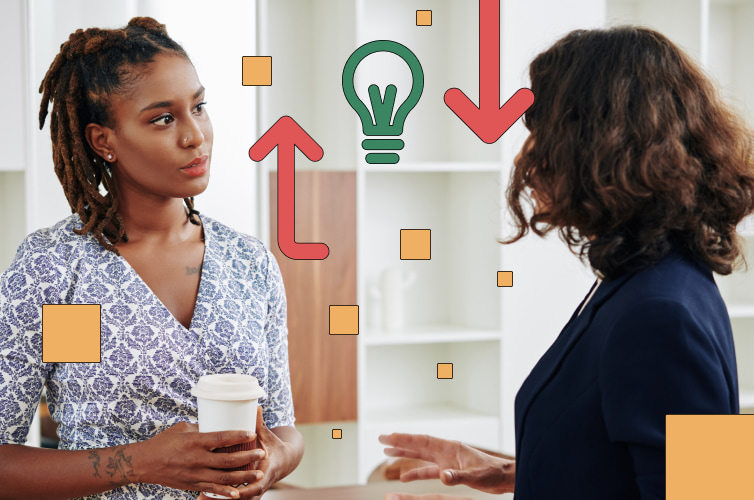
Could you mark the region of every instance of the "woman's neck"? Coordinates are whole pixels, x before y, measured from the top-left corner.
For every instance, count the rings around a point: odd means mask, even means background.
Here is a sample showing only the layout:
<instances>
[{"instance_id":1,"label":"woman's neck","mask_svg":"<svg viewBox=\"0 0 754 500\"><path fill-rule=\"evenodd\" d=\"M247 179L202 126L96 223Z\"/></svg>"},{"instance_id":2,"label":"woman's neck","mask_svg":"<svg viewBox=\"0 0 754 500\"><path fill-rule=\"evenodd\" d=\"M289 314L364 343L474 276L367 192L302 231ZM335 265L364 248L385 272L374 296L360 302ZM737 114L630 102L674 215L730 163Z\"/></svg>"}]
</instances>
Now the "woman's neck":
<instances>
[{"instance_id":1,"label":"woman's neck","mask_svg":"<svg viewBox=\"0 0 754 500\"><path fill-rule=\"evenodd\" d=\"M175 198L159 202L141 198L137 204L126 200L120 200L118 211L125 225L129 243L172 244L178 244L196 239L201 237L201 227L193 224L189 221L186 208L182 199Z\"/></svg>"}]
</instances>

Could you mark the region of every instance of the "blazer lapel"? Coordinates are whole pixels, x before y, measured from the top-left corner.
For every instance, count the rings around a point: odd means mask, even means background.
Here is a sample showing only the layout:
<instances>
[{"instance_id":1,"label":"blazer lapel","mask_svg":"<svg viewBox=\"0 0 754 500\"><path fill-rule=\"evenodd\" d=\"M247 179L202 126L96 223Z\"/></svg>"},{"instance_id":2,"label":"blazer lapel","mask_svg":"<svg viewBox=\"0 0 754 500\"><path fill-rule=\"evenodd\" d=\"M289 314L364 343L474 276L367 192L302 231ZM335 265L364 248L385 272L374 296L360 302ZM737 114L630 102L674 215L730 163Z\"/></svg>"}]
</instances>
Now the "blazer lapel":
<instances>
[{"instance_id":1,"label":"blazer lapel","mask_svg":"<svg viewBox=\"0 0 754 500\"><path fill-rule=\"evenodd\" d=\"M515 411L516 455L518 456L525 417L531 405L543 388L556 374L559 370L565 357L590 324L595 313L602 303L615 293L620 287L632 275L628 274L609 281L603 281L579 316L578 312L597 283L597 281L579 305L555 341L538 362L522 385L516 398Z\"/></svg>"}]
</instances>

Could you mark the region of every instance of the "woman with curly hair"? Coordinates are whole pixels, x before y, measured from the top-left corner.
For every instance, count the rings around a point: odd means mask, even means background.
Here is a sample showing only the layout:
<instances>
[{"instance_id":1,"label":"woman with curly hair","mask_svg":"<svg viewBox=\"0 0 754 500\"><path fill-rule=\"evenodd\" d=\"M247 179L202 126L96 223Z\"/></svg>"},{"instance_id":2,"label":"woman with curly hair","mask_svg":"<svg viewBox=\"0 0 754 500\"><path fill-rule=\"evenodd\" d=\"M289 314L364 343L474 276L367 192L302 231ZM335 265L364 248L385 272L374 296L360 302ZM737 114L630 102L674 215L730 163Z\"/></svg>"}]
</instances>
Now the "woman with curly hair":
<instances>
[{"instance_id":1,"label":"woman with curly hair","mask_svg":"<svg viewBox=\"0 0 754 500\"><path fill-rule=\"evenodd\" d=\"M0 278L0 496L4 498L130 498L170 499L205 498L199 491L235 498L256 498L299 465L304 442L294 426L288 360L285 292L277 262L261 242L198 213L192 200L208 186L213 139L212 125L204 103L205 91L184 49L168 36L165 26L150 18L133 18L124 29L79 29L64 43L41 84L40 129L47 118L49 103L54 166L73 214L53 227L28 235L9 268ZM257 435L244 431L198 433L197 402L189 391L201 376L215 373L236 373L256 376L265 393L256 419ZM93 363L44 360L42 344L43 304L100 304L101 361ZM23 446L44 386L52 418L59 424L60 450L46 450ZM256 438L261 449L247 449Z\"/></svg>"},{"instance_id":2,"label":"woman with curly hair","mask_svg":"<svg viewBox=\"0 0 754 500\"><path fill-rule=\"evenodd\" d=\"M516 242L530 230L541 236L556 230L571 249L590 264L598 279L549 350L540 359L519 390L515 404L516 461L488 456L460 443L430 437L399 434L381 437L388 455L423 459L434 463L405 473L402 480L439 477L447 484L464 484L493 493L514 492L516 499L652 499L665 497L665 419L668 414L738 414L738 374L728 313L712 274L730 274L742 254L742 242L735 228L754 208L754 161L751 132L723 101L701 69L666 37L647 28L621 27L604 30L578 30L570 33L534 59L530 66L531 87L536 99L523 118L530 133L514 163L507 197L518 231L506 243Z\"/></svg>"}]
</instances>

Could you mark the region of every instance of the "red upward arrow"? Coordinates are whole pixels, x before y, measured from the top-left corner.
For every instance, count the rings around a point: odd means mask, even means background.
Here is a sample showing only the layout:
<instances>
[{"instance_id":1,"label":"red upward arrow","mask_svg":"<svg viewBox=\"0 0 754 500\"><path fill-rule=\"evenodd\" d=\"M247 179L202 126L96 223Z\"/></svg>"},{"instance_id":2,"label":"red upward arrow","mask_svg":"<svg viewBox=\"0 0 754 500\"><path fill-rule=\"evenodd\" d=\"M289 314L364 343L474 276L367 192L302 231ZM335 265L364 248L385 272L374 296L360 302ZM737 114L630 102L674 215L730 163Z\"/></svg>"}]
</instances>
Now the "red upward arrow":
<instances>
[{"instance_id":1,"label":"red upward arrow","mask_svg":"<svg viewBox=\"0 0 754 500\"><path fill-rule=\"evenodd\" d=\"M295 238L295 148L297 148L311 161L319 161L323 155L323 149L289 116L283 116L250 148L249 155L251 159L258 162L265 158L273 149L278 148L277 188L278 194L278 229L277 233L278 245L282 253L291 259L300 260L318 260L325 259L329 254L329 247L323 243L296 243Z\"/></svg>"},{"instance_id":2,"label":"red upward arrow","mask_svg":"<svg viewBox=\"0 0 754 500\"><path fill-rule=\"evenodd\" d=\"M480 73L479 88L480 104L478 108L459 88L448 89L443 97L447 106L485 143L495 143L513 123L518 120L534 101L534 96L530 89L521 88L500 108L500 0L480 0L479 14L480 18L480 35L479 58Z\"/></svg>"}]
</instances>

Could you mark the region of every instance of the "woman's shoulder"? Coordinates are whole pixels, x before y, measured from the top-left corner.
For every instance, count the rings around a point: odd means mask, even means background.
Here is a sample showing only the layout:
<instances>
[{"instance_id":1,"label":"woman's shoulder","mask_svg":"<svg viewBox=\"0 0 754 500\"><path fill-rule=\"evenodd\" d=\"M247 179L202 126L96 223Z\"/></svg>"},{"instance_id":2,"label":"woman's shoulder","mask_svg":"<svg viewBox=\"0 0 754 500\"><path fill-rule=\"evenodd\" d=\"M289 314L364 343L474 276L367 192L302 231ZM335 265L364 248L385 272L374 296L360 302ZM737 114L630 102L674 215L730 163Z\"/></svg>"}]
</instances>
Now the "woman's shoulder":
<instances>
[{"instance_id":1,"label":"woman's shoulder","mask_svg":"<svg viewBox=\"0 0 754 500\"><path fill-rule=\"evenodd\" d=\"M710 269L698 260L688 256L678 251L673 250L658 262L636 273L627 283L628 290L635 290L638 294L647 299L656 298L675 298L682 302L704 302L708 300L710 294L719 296L719 292Z\"/></svg>"},{"instance_id":2,"label":"woman's shoulder","mask_svg":"<svg viewBox=\"0 0 754 500\"><path fill-rule=\"evenodd\" d=\"M21 260L36 259L42 256L54 261L58 258L66 258L72 255L80 254L77 250L86 245L89 235L81 236L75 233L73 229L79 229L84 226L77 214L73 214L51 226L35 230L26 237L18 248L14 261Z\"/></svg>"},{"instance_id":3,"label":"woman's shoulder","mask_svg":"<svg viewBox=\"0 0 754 500\"><path fill-rule=\"evenodd\" d=\"M631 275L622 278L623 282L617 288L605 308L613 317L653 319L682 316L700 326L705 326L712 330L727 330L729 323L727 309L710 269L699 261L674 250L655 264Z\"/></svg>"},{"instance_id":4,"label":"woman's shoulder","mask_svg":"<svg viewBox=\"0 0 754 500\"><path fill-rule=\"evenodd\" d=\"M245 252L250 253L264 252L266 248L259 238L239 231L206 215L201 214L200 217L202 221L205 232L210 234L204 236L212 238L212 242L231 251Z\"/></svg>"},{"instance_id":5,"label":"woman's shoulder","mask_svg":"<svg viewBox=\"0 0 754 500\"><path fill-rule=\"evenodd\" d=\"M73 232L74 229L80 229L83 225L77 213L71 215L61 220L49 227L37 229L28 235L26 239L31 245L48 245L51 243L68 243L75 240L78 235Z\"/></svg>"},{"instance_id":6,"label":"woman's shoulder","mask_svg":"<svg viewBox=\"0 0 754 500\"><path fill-rule=\"evenodd\" d=\"M75 234L72 229L83 227L77 215L72 215L50 227L39 229L29 234L20 245L10 265L0 276L0 293L9 296L24 296L26 301L35 297L44 302L55 303L58 298L57 293L66 288L74 273L71 261L84 257L83 247L86 243L86 237ZM31 290L39 286L37 293Z\"/></svg>"}]
</instances>

